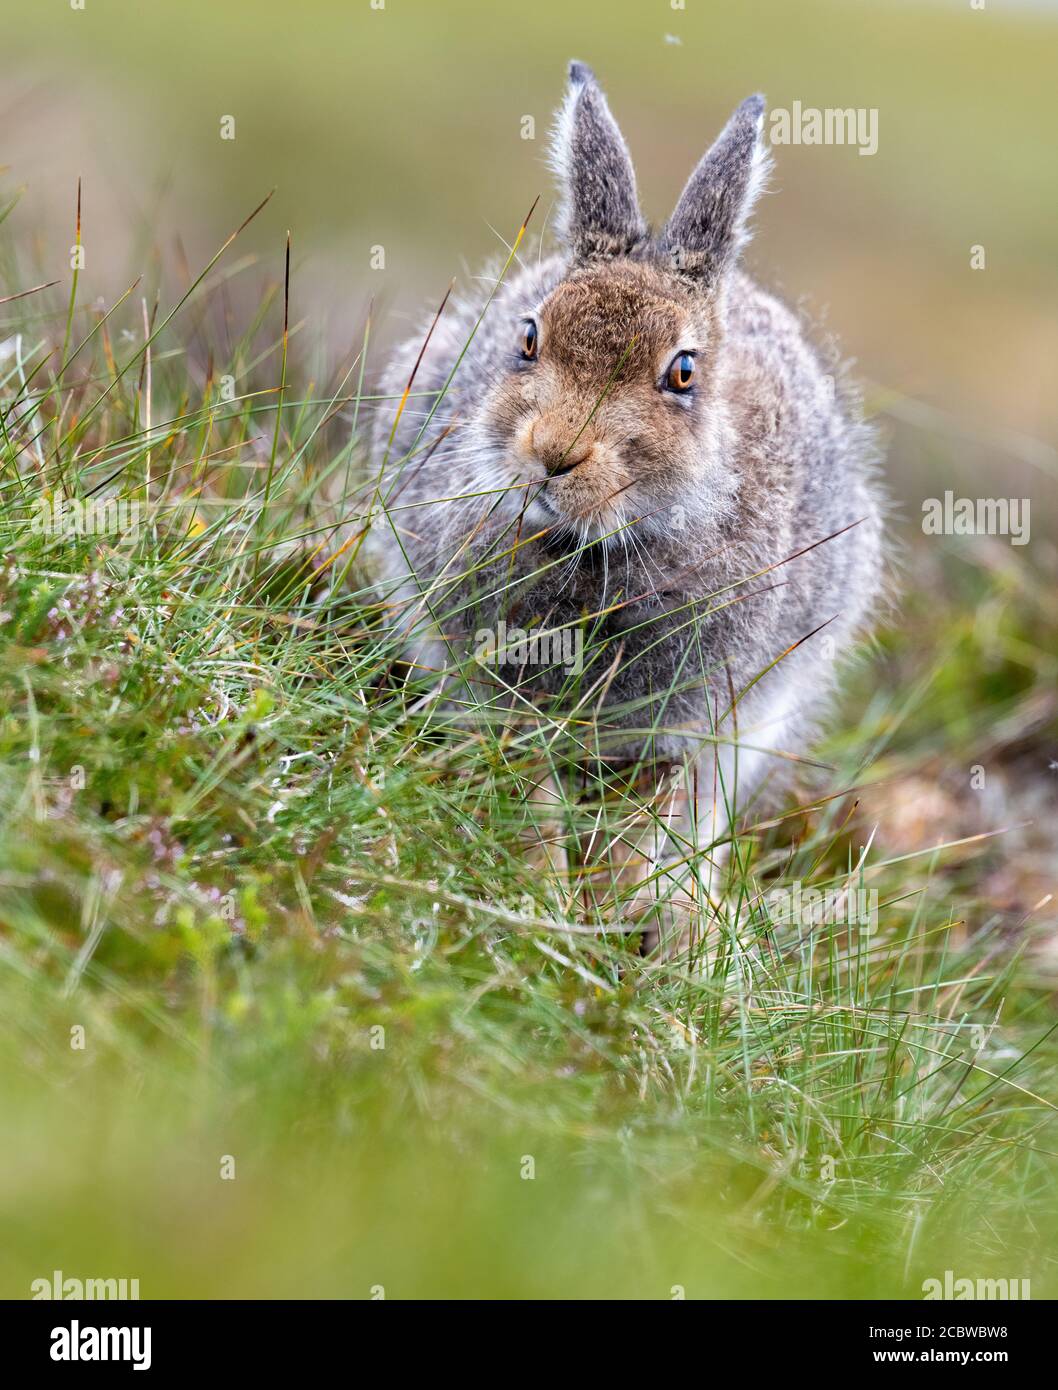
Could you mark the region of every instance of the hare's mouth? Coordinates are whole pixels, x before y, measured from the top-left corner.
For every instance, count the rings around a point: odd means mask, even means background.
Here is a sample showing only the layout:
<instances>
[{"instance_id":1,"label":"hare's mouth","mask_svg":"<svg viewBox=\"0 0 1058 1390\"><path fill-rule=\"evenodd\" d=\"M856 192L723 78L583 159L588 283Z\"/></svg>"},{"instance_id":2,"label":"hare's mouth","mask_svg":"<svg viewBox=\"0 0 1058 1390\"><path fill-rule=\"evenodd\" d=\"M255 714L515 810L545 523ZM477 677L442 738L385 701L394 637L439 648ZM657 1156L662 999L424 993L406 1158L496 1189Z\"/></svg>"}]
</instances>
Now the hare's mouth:
<instances>
[{"instance_id":1,"label":"hare's mouth","mask_svg":"<svg viewBox=\"0 0 1058 1390\"><path fill-rule=\"evenodd\" d=\"M617 532L622 524L615 515L596 512L587 514L568 511L550 497L544 488L526 507L525 522L535 530L541 530L540 541L550 552L566 554L591 546L611 547L620 544Z\"/></svg>"},{"instance_id":2,"label":"hare's mouth","mask_svg":"<svg viewBox=\"0 0 1058 1390\"><path fill-rule=\"evenodd\" d=\"M567 553L578 544L577 528L573 522L560 511L546 495L545 489L540 489L531 499L525 509L524 522L529 529L540 532L539 540L550 552Z\"/></svg>"}]
</instances>

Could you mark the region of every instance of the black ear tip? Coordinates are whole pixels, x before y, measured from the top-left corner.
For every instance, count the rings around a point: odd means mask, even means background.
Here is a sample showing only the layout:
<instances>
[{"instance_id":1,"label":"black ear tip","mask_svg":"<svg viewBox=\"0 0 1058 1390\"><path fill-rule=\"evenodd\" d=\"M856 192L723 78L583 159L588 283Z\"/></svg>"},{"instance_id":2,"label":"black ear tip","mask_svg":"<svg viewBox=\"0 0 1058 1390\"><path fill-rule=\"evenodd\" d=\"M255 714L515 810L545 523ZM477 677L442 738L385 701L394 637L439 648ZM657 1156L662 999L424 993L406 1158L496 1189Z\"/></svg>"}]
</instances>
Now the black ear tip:
<instances>
[{"instance_id":1,"label":"black ear tip","mask_svg":"<svg viewBox=\"0 0 1058 1390\"><path fill-rule=\"evenodd\" d=\"M577 60L571 60L568 69L568 77L571 84L578 86L584 86L595 82L595 77L592 69L586 64Z\"/></svg>"}]
</instances>

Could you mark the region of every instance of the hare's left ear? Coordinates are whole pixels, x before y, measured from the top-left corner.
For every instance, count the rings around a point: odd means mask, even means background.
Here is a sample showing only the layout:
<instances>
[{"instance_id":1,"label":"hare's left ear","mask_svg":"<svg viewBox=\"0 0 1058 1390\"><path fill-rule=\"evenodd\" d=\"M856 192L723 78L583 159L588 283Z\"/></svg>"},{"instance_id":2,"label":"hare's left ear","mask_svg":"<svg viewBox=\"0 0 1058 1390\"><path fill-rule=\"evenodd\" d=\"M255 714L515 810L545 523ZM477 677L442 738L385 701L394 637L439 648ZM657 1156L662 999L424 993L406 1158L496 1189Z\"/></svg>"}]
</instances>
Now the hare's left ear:
<instances>
[{"instance_id":1,"label":"hare's left ear","mask_svg":"<svg viewBox=\"0 0 1058 1390\"><path fill-rule=\"evenodd\" d=\"M590 68L576 61L570 63L568 92L555 120L550 157L563 188L558 231L577 259L625 254L646 237L647 227L639 209L634 172L627 146Z\"/></svg>"},{"instance_id":2,"label":"hare's left ear","mask_svg":"<svg viewBox=\"0 0 1058 1390\"><path fill-rule=\"evenodd\" d=\"M719 137L694 170L669 220L658 238L659 253L691 276L709 282L718 278L737 258L740 248L748 239L747 222L755 202L765 184L771 161L763 138L764 98L757 95L747 98L732 115Z\"/></svg>"}]
</instances>

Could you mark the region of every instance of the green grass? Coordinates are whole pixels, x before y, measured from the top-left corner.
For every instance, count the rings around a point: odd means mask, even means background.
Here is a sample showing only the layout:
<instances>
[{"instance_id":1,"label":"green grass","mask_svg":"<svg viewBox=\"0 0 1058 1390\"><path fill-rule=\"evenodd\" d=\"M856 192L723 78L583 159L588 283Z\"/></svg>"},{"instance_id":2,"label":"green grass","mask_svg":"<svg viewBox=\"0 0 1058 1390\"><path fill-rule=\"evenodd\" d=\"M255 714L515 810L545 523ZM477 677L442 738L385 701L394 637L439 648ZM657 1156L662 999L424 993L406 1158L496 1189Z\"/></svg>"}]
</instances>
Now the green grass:
<instances>
[{"instance_id":1,"label":"green grass","mask_svg":"<svg viewBox=\"0 0 1058 1390\"><path fill-rule=\"evenodd\" d=\"M140 287L106 317L51 289L1 306L0 987L4 1227L0 1292L17 1298L49 1272L140 1278L142 1296L337 1295L595 1296L918 1297L924 1277L1031 1277L1034 1295L1055 1294L1056 1051L1051 985L1032 948L1039 912L1010 926L981 888L1002 847L936 824L908 851L869 847L871 796L925 770L985 763L996 776L1053 736L1054 592L1024 569L961 552L940 559L941 584L907 595L899 617L859 671L823 754L829 770L771 820L745 816L704 962L643 960L604 911L577 912L560 886L526 863L527 781L552 728L456 724L431 695L436 678L404 667L357 559L343 585L334 563L313 584L290 539L326 555L329 520L365 507L363 432L372 412L397 403L363 395L370 333L322 388L284 335L281 287L242 330L225 316L223 258L168 307ZM830 886L853 873L880 895L877 931L795 930L768 917L766 891L778 883ZM86 497L96 490L143 506L136 536L48 536L32 523L41 495ZM562 808L581 827L599 810L590 797ZM3 251L9 284L25 289L9 239Z\"/></svg>"}]
</instances>

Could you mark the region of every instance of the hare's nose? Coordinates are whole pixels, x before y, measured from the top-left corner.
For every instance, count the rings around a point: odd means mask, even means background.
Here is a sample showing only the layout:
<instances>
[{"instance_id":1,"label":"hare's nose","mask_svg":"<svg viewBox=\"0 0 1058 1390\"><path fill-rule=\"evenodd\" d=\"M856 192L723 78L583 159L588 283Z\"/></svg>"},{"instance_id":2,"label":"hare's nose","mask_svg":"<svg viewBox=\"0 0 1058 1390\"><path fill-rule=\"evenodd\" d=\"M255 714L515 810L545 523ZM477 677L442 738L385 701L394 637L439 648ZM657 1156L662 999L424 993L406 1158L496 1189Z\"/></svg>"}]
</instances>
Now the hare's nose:
<instances>
[{"instance_id":1,"label":"hare's nose","mask_svg":"<svg viewBox=\"0 0 1058 1390\"><path fill-rule=\"evenodd\" d=\"M550 476L559 476L570 471L589 458L594 448L594 439L589 430L584 429L571 435L567 430L558 430L543 422L536 422L531 433L531 446Z\"/></svg>"}]
</instances>

